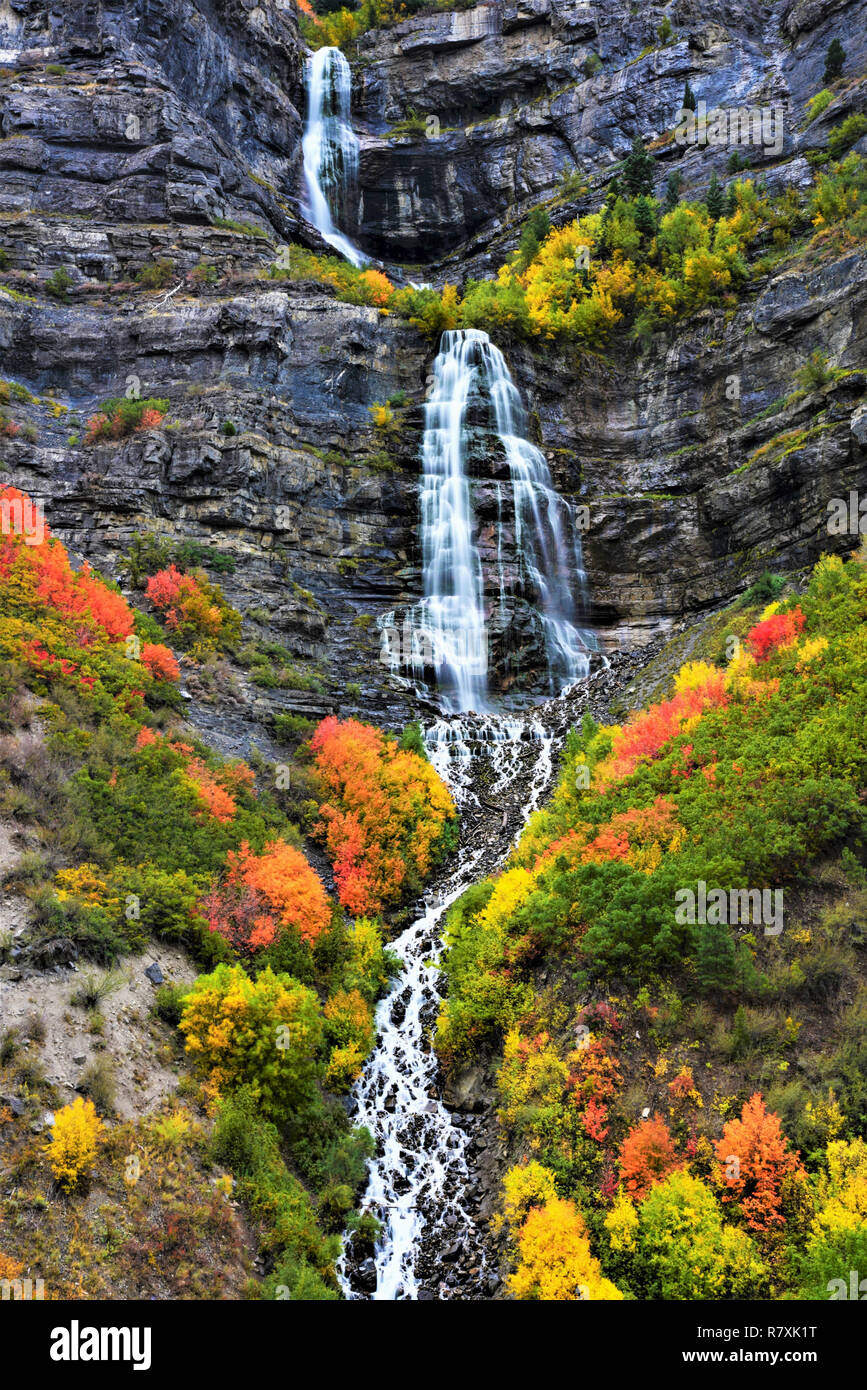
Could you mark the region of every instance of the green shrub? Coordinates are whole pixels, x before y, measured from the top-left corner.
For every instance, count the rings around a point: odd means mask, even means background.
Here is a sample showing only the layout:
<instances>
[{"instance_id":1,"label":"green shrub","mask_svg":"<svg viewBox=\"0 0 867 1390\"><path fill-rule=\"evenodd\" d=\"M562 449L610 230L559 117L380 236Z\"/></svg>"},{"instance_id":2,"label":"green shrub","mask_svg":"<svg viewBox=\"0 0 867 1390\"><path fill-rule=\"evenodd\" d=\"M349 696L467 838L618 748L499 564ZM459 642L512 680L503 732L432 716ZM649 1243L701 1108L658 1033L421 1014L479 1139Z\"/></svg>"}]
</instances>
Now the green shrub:
<instances>
[{"instance_id":1,"label":"green shrub","mask_svg":"<svg viewBox=\"0 0 867 1390\"><path fill-rule=\"evenodd\" d=\"M829 369L827 355L822 349L815 349L811 354L807 362L796 371L795 376L798 385L805 391L815 390L833 380L834 374L833 369Z\"/></svg>"},{"instance_id":2,"label":"green shrub","mask_svg":"<svg viewBox=\"0 0 867 1390\"><path fill-rule=\"evenodd\" d=\"M833 99L833 92L825 88L809 99L807 106L807 124L811 123L827 109Z\"/></svg>"},{"instance_id":3,"label":"green shrub","mask_svg":"<svg viewBox=\"0 0 867 1390\"><path fill-rule=\"evenodd\" d=\"M70 1002L75 1006L87 1009L96 1009L109 997L123 988L125 981L123 976L113 972L109 972L100 977L92 973L85 974L80 983L70 996Z\"/></svg>"},{"instance_id":4,"label":"green shrub","mask_svg":"<svg viewBox=\"0 0 867 1390\"><path fill-rule=\"evenodd\" d=\"M66 267L58 267L45 282L44 287L49 295L60 300L65 300L68 292L73 283L72 277Z\"/></svg>"},{"instance_id":5,"label":"green shrub","mask_svg":"<svg viewBox=\"0 0 867 1390\"><path fill-rule=\"evenodd\" d=\"M126 437L139 428L150 428L162 421L169 408L169 401L164 398L154 398L138 399L122 397L107 399L88 421L85 443L90 444L105 439L118 439Z\"/></svg>"},{"instance_id":6,"label":"green shrub","mask_svg":"<svg viewBox=\"0 0 867 1390\"><path fill-rule=\"evenodd\" d=\"M114 1113L117 1090L117 1079L115 1062L104 1054L96 1057L83 1072L79 1082L79 1088L93 1103L98 1114L109 1117Z\"/></svg>"},{"instance_id":7,"label":"green shrub","mask_svg":"<svg viewBox=\"0 0 867 1390\"><path fill-rule=\"evenodd\" d=\"M313 731L316 726L315 721L303 716L286 713L282 713L274 715L273 726L274 736L278 742L285 744L297 743L308 737Z\"/></svg>"},{"instance_id":8,"label":"green shrub","mask_svg":"<svg viewBox=\"0 0 867 1390\"><path fill-rule=\"evenodd\" d=\"M867 130L867 115L859 112L852 113L838 126L833 127L828 134L827 149L832 159L837 160L858 141Z\"/></svg>"},{"instance_id":9,"label":"green shrub","mask_svg":"<svg viewBox=\"0 0 867 1390\"><path fill-rule=\"evenodd\" d=\"M742 605L760 605L765 606L776 599L784 589L787 582L785 576L773 574L766 570L745 592L741 599Z\"/></svg>"},{"instance_id":10,"label":"green shrub","mask_svg":"<svg viewBox=\"0 0 867 1390\"><path fill-rule=\"evenodd\" d=\"M399 743L400 750L414 752L419 756L427 758L427 754L419 721L412 721L404 727Z\"/></svg>"},{"instance_id":11,"label":"green shrub","mask_svg":"<svg viewBox=\"0 0 867 1390\"><path fill-rule=\"evenodd\" d=\"M190 987L185 985L163 984L157 988L154 999L153 1012L164 1022L176 1027L180 1022L184 998Z\"/></svg>"},{"instance_id":12,"label":"green shrub","mask_svg":"<svg viewBox=\"0 0 867 1390\"><path fill-rule=\"evenodd\" d=\"M148 262L141 267L135 277L137 283L144 289L153 290L164 288L170 284L175 275L175 265L171 259L165 258L152 262Z\"/></svg>"}]
</instances>

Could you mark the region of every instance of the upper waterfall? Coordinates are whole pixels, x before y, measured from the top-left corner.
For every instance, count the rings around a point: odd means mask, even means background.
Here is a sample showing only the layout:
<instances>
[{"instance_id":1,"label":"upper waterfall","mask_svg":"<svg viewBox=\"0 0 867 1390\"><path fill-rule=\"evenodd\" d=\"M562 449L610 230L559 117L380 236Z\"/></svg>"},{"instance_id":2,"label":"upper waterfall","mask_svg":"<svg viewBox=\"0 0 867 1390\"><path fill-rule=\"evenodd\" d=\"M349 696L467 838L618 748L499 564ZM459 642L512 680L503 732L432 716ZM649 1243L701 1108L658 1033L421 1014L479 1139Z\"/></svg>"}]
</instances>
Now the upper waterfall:
<instances>
[{"instance_id":1,"label":"upper waterfall","mask_svg":"<svg viewBox=\"0 0 867 1390\"><path fill-rule=\"evenodd\" d=\"M417 676L433 671L446 705L457 712L487 710L492 643L499 645L503 659L512 659L516 648L514 613L520 606L526 642L536 642L552 694L587 674L593 637L578 625L586 587L579 533L570 506L555 490L544 455L527 438L526 414L502 353L481 330L468 329L443 332L426 407L422 452L421 533L424 597L407 615L406 642L398 660ZM479 535L485 530L485 555Z\"/></svg>"},{"instance_id":2,"label":"upper waterfall","mask_svg":"<svg viewBox=\"0 0 867 1390\"><path fill-rule=\"evenodd\" d=\"M307 118L302 143L304 173L308 191L310 219L323 238L355 266L365 265L366 258L337 228L334 220L355 184L358 168L359 143L351 124L351 73L345 56L337 47L323 47L311 54L307 66Z\"/></svg>"}]
</instances>

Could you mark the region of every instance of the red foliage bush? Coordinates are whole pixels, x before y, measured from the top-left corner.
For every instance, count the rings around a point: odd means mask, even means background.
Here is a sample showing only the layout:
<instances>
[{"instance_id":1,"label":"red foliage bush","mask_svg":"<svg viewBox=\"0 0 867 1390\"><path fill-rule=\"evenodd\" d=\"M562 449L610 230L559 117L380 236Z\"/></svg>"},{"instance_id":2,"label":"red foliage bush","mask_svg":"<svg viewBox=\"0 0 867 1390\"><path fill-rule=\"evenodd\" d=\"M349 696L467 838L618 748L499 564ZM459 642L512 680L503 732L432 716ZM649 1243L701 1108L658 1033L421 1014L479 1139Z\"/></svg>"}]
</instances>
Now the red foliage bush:
<instances>
[{"instance_id":1,"label":"red foliage bush","mask_svg":"<svg viewBox=\"0 0 867 1390\"><path fill-rule=\"evenodd\" d=\"M180 666L169 648L162 644L156 644L144 643L141 650L141 660L152 677L168 681L177 681L180 676Z\"/></svg>"},{"instance_id":2,"label":"red foliage bush","mask_svg":"<svg viewBox=\"0 0 867 1390\"><path fill-rule=\"evenodd\" d=\"M670 699L651 706L645 711L633 714L628 722L614 732L612 754L597 768L595 783L601 791L613 783L631 775L642 759L655 757L668 742L682 732L684 724L689 720L701 715L708 707L725 707L729 702L729 696L725 688L725 671L719 670L701 684L684 690Z\"/></svg>"},{"instance_id":3,"label":"red foliage bush","mask_svg":"<svg viewBox=\"0 0 867 1390\"><path fill-rule=\"evenodd\" d=\"M787 613L775 614L753 627L747 635L747 647L758 663L766 661L773 651L793 641L804 629L806 618L799 605Z\"/></svg>"}]
</instances>

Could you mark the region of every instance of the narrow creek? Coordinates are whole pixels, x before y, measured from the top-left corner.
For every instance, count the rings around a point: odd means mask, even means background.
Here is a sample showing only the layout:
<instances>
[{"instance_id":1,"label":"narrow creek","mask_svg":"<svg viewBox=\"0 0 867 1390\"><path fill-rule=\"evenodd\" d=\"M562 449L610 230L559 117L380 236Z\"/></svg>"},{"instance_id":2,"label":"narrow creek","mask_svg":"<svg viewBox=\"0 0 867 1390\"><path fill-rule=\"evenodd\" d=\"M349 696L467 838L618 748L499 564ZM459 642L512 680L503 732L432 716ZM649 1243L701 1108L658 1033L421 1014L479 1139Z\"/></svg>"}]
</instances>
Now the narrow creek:
<instances>
[{"instance_id":1,"label":"narrow creek","mask_svg":"<svg viewBox=\"0 0 867 1390\"><path fill-rule=\"evenodd\" d=\"M540 803L553 779L560 701L553 701L545 714L440 718L425 732L429 756L455 797L462 816L462 835L456 861L424 897L424 910L391 945L405 965L377 1012L377 1045L353 1091L354 1121L370 1128L377 1145L361 1207L383 1222L383 1232L373 1255L357 1263L344 1253L338 1269L348 1299L487 1298L498 1282L486 1259L485 1225L478 1212L481 1196L475 1185L471 1155L481 1123L479 1116L454 1113L444 1104L438 1063L431 1041L441 1000L442 976L438 968L446 911L468 885L501 864L527 818Z\"/></svg>"}]
</instances>

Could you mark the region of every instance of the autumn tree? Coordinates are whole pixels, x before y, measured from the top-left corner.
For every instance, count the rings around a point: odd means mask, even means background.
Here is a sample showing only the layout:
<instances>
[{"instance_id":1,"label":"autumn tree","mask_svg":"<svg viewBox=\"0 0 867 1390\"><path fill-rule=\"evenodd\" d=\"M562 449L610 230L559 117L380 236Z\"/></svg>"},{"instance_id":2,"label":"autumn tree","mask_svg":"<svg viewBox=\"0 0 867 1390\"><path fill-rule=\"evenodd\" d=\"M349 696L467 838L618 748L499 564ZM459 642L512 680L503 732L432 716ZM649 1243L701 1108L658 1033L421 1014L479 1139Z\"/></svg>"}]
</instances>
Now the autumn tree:
<instances>
[{"instance_id":1,"label":"autumn tree","mask_svg":"<svg viewBox=\"0 0 867 1390\"><path fill-rule=\"evenodd\" d=\"M98 1117L92 1101L77 1097L72 1103L59 1110L56 1114L48 1149L49 1162L56 1179L68 1192L94 1167L104 1126Z\"/></svg>"},{"instance_id":2,"label":"autumn tree","mask_svg":"<svg viewBox=\"0 0 867 1390\"><path fill-rule=\"evenodd\" d=\"M605 1220L613 1251L628 1274L630 1285L647 1297L674 1300L692 1300L755 1297L768 1277L761 1258L750 1236L740 1228L724 1225L721 1212L710 1188L681 1168L653 1187L639 1206L622 1194Z\"/></svg>"},{"instance_id":3,"label":"autumn tree","mask_svg":"<svg viewBox=\"0 0 867 1390\"><path fill-rule=\"evenodd\" d=\"M592 1255L583 1218L571 1201L554 1197L545 1201L544 1205L530 1209L518 1236L518 1267L508 1280L510 1290L516 1299L552 1301L617 1301L624 1296L611 1282L602 1276L599 1262Z\"/></svg>"},{"instance_id":4,"label":"autumn tree","mask_svg":"<svg viewBox=\"0 0 867 1390\"><path fill-rule=\"evenodd\" d=\"M443 852L454 844L455 810L451 796L430 763L416 753L402 750L379 730L355 720L339 721L333 716L321 721L310 742L323 795L317 831L331 855L340 901L354 916L379 911L385 903L399 899L407 882L419 884Z\"/></svg>"},{"instance_id":5,"label":"autumn tree","mask_svg":"<svg viewBox=\"0 0 867 1390\"><path fill-rule=\"evenodd\" d=\"M273 944L283 928L293 928L311 945L331 922L331 903L321 881L301 851L279 838L267 843L259 854L243 841L238 851L230 851L227 857L228 872L223 886L212 888L201 901L200 909L206 917L210 930L218 932L239 949L252 951ZM215 782L210 790L214 796L219 785ZM200 781L200 790L207 793Z\"/></svg>"},{"instance_id":6,"label":"autumn tree","mask_svg":"<svg viewBox=\"0 0 867 1390\"><path fill-rule=\"evenodd\" d=\"M767 1232L785 1225L783 1210L783 1183L788 1178L803 1179L804 1171L797 1152L791 1150L787 1137L782 1133L779 1116L767 1111L761 1093L754 1093L744 1105L740 1117L729 1121L716 1145L717 1165L713 1175L724 1205L734 1205L740 1210L747 1225L756 1232Z\"/></svg>"},{"instance_id":7,"label":"autumn tree","mask_svg":"<svg viewBox=\"0 0 867 1390\"><path fill-rule=\"evenodd\" d=\"M817 1182L815 1214L801 1262L804 1297L825 1298L834 1293L831 1282L842 1279L848 1285L850 1270L855 1269L862 1278L867 1267L867 1143L860 1137L850 1141L834 1140L827 1145L824 1169ZM837 1297L850 1297L848 1286L842 1293L837 1287Z\"/></svg>"},{"instance_id":8,"label":"autumn tree","mask_svg":"<svg viewBox=\"0 0 867 1390\"><path fill-rule=\"evenodd\" d=\"M621 1144L619 1155L621 1175L625 1190L637 1200L641 1200L653 1185L663 1180L669 1173L682 1166L682 1160L678 1157L670 1131L662 1116L656 1113L653 1117L642 1121L631 1130Z\"/></svg>"},{"instance_id":9,"label":"autumn tree","mask_svg":"<svg viewBox=\"0 0 867 1390\"><path fill-rule=\"evenodd\" d=\"M184 998L179 1026L186 1038L186 1048L219 1095L248 1086L268 1119L284 1120L313 1101L321 1068L317 1058L323 1041L323 1021L316 993L284 974L274 974L268 967L252 980L241 966L219 965L212 974L200 976Z\"/></svg>"}]
</instances>

